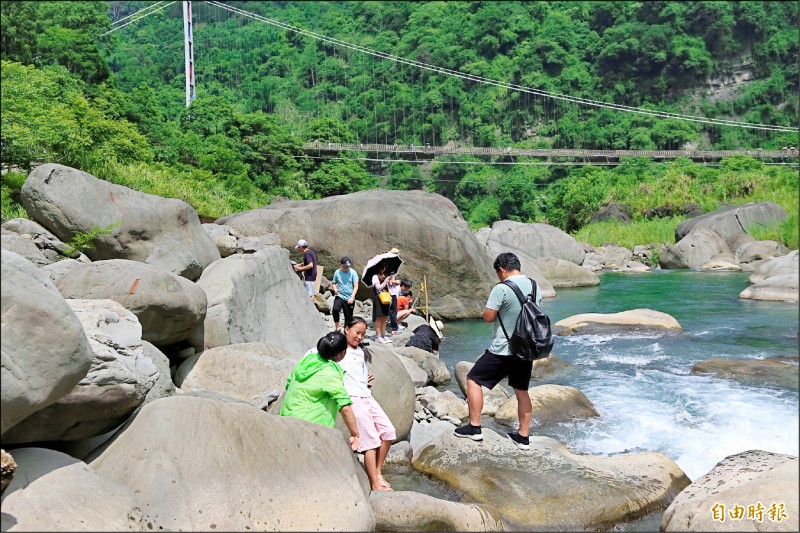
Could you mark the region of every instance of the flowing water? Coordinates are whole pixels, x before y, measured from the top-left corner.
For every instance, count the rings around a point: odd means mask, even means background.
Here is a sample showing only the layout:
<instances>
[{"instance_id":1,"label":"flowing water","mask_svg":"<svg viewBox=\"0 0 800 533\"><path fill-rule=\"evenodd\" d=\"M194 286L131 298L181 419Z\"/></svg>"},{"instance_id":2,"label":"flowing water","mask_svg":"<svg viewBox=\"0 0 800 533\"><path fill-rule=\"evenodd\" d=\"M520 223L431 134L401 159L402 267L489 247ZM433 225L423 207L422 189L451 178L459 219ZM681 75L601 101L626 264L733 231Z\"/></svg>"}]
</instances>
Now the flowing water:
<instances>
[{"instance_id":1,"label":"flowing water","mask_svg":"<svg viewBox=\"0 0 800 533\"><path fill-rule=\"evenodd\" d=\"M566 444L575 453L610 455L632 452L659 452L673 459L692 481L703 475L728 455L755 448L798 456L798 389L775 386L752 386L707 375L691 375L692 365L706 358L754 359L798 355L798 303L743 301L737 296L747 285L747 273L680 271L656 271L648 273L602 273L600 286L559 290L556 299L544 300L542 306L553 322L580 313L611 313L645 307L670 314L683 326L683 333L635 335L596 335L557 337L553 353L572 366L531 384L553 383L575 387L587 396L601 416L533 428L532 434L550 436ZM492 325L477 321L447 322L439 356L453 373L457 361L475 361L488 345ZM659 516L621 529L657 529ZM503 432L509 429L494 425L491 417L484 417L483 425ZM454 380L443 388L463 396Z\"/></svg>"}]
</instances>

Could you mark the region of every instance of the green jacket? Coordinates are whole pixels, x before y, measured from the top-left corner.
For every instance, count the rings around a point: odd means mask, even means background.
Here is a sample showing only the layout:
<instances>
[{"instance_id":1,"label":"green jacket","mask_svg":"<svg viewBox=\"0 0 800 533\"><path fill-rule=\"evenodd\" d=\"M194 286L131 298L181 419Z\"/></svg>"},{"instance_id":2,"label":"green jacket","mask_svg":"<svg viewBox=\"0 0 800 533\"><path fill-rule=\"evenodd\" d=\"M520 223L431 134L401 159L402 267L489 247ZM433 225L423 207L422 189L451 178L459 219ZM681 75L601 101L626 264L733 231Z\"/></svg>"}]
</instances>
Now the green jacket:
<instances>
[{"instance_id":1,"label":"green jacket","mask_svg":"<svg viewBox=\"0 0 800 533\"><path fill-rule=\"evenodd\" d=\"M289 416L301 419L324 426L334 427L337 413L343 406L353 404L343 382L344 370L334 361L323 359L315 349L306 354L297 364L287 380L286 391L280 411L280 416Z\"/></svg>"}]
</instances>

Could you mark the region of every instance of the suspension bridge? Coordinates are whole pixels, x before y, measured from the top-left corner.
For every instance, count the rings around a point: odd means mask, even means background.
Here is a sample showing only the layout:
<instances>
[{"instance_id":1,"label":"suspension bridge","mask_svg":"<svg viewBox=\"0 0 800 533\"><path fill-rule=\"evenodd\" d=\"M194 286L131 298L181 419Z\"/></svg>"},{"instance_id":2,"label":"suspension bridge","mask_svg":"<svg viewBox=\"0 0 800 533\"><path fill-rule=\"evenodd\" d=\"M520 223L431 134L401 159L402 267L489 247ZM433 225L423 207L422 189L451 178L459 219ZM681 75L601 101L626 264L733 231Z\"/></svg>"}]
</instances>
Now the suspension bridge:
<instances>
[{"instance_id":1,"label":"suspension bridge","mask_svg":"<svg viewBox=\"0 0 800 533\"><path fill-rule=\"evenodd\" d=\"M677 146L656 150L608 149L585 146L590 142L577 138L569 148L558 133L559 121L570 113L582 122L590 112L630 113L642 120L667 120L698 125L713 132L725 128L734 128L768 135L786 133L797 135L800 131L796 126L775 125L709 117L630 106L553 92L485 77L391 54L322 34L239 8L234 4L208 0L204 2L183 1L186 101L187 108L196 97L197 81L195 45L211 47L211 41L196 40L192 4L206 8L206 24L222 20L207 14L213 9L220 13L224 12L246 23L256 22L316 43L324 49L323 61L332 57L336 66L327 79L311 68L311 87L316 90L316 112L298 113L294 120L307 120L316 116L330 116L331 110L339 110L345 122L359 123L352 110L354 99L361 94L371 94L375 123L364 125L362 131L356 131L356 137L366 142L334 142L329 139L305 138L302 148L308 157L330 159L359 159L371 161L440 162L469 164L556 165L615 165L629 157L644 157L659 161L683 158L712 165L729 156L746 155L768 164L798 164L798 148L786 145L783 149L741 148L726 150L704 150L689 146ZM446 104L439 103L439 109L425 109L426 89L422 88L399 100L394 100L394 107L386 104L386 90L398 68L410 78L424 84L424 75L448 78L463 86L466 92L480 86L496 87L517 94L517 122L523 109L537 116L533 122L548 125L536 137L540 144L551 144L544 148L524 148L517 146L468 146L464 139L476 139L476 133L461 131L458 140L443 142L441 125L438 132L433 124L437 115L447 115ZM111 33L161 11L178 2L161 0L112 23ZM371 80L348 80L347 64L367 60L374 60ZM337 92L325 88L327 82L332 87L344 87L347 93L357 95L329 101L320 95ZM454 109L451 96L449 116L462 111ZM519 144L525 144L525 135L518 134ZM382 92L384 100L380 106L376 100ZM457 158L440 156L469 156L460 162ZM384 70L375 70L378 63ZM472 116L468 123L476 123Z\"/></svg>"}]
</instances>

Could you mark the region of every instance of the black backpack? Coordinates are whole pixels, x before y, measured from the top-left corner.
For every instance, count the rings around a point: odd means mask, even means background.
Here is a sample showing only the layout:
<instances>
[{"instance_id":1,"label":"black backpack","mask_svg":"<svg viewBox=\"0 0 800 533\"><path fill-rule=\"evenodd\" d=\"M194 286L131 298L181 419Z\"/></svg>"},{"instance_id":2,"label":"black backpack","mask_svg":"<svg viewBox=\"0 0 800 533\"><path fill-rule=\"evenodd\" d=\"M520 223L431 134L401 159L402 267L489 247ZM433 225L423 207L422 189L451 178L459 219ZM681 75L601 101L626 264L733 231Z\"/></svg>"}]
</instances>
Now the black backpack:
<instances>
[{"instance_id":1,"label":"black backpack","mask_svg":"<svg viewBox=\"0 0 800 533\"><path fill-rule=\"evenodd\" d=\"M527 299L516 284L509 280L505 280L502 282L514 291L522 307L516 322L515 328L510 338L506 331L498 310L498 317L502 329L508 341L512 353L523 360L532 361L548 357L553 347L553 338L550 319L535 303L535 298L537 287L536 282L529 278L532 284L532 291Z\"/></svg>"}]
</instances>

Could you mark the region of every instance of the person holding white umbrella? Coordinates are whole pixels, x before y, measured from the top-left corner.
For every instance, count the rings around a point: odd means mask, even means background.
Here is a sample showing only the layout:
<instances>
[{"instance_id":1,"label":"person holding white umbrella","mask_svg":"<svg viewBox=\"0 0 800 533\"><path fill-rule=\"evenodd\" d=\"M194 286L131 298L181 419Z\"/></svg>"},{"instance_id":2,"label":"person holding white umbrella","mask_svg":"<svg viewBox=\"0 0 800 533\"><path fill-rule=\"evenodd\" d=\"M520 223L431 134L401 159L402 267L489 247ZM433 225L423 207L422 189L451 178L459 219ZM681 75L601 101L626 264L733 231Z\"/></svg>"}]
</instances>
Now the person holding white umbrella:
<instances>
[{"instance_id":1,"label":"person holding white umbrella","mask_svg":"<svg viewBox=\"0 0 800 533\"><path fill-rule=\"evenodd\" d=\"M382 344L393 343L386 333L386 324L388 319L391 297L387 289L390 282L403 262L401 258L394 251L377 255L368 261L362 275L362 281L368 286L372 286L373 314L374 327L376 333L375 342Z\"/></svg>"}]
</instances>

